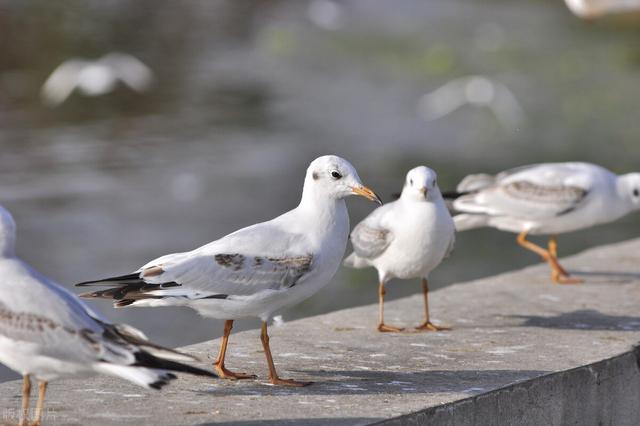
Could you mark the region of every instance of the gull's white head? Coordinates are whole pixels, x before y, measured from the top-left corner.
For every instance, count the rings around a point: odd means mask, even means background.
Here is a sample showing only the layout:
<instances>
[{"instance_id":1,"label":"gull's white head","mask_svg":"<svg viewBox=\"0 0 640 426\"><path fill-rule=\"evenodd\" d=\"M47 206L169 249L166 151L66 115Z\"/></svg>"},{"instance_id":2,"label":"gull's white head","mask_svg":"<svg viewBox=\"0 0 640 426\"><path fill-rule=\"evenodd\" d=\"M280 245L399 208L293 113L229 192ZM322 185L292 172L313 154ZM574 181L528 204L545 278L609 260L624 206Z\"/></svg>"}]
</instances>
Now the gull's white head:
<instances>
[{"instance_id":1,"label":"gull's white head","mask_svg":"<svg viewBox=\"0 0 640 426\"><path fill-rule=\"evenodd\" d=\"M636 210L640 209L640 173L629 173L618 177L618 191L621 197L629 202L629 204L632 210Z\"/></svg>"},{"instance_id":2,"label":"gull's white head","mask_svg":"<svg viewBox=\"0 0 640 426\"><path fill-rule=\"evenodd\" d=\"M11 213L0 205L0 256L13 256L15 252L16 232L16 225Z\"/></svg>"},{"instance_id":3,"label":"gull's white head","mask_svg":"<svg viewBox=\"0 0 640 426\"><path fill-rule=\"evenodd\" d=\"M437 184L437 175L435 171L425 166L420 166L410 170L407 174L405 184L402 193L402 198L417 201L431 201L439 192Z\"/></svg>"},{"instance_id":4,"label":"gull's white head","mask_svg":"<svg viewBox=\"0 0 640 426\"><path fill-rule=\"evenodd\" d=\"M314 194L323 196L333 199L342 199L351 195L359 195L376 202L382 204L380 198L370 189L363 185L354 167L346 160L333 154L316 158L310 165L307 170L304 187L303 200L306 194Z\"/></svg>"}]
</instances>

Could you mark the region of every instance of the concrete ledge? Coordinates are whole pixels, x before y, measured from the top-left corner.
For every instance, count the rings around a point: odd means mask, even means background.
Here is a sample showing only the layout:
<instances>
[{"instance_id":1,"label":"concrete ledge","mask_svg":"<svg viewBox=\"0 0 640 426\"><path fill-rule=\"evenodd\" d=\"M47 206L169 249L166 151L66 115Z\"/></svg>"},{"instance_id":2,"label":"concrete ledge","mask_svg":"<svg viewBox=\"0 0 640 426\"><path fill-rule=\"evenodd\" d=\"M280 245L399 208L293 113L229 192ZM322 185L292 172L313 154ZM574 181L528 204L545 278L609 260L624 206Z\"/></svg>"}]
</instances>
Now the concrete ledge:
<instances>
[{"instance_id":1,"label":"concrete ledge","mask_svg":"<svg viewBox=\"0 0 640 426\"><path fill-rule=\"evenodd\" d=\"M436 319L455 328L447 333L380 334L374 330L377 306L366 306L299 320L272 328L271 341L276 363L282 376L317 382L303 389L278 388L263 384L267 374L257 330L231 336L228 368L256 373L264 380L235 382L206 380L185 376L161 392L148 392L126 382L105 377L55 382L49 388L47 424L113 425L118 424L280 424L343 425L380 423L397 425L428 424L458 425L507 424L636 424L640 416L640 382L638 362L640 351L633 346L640 340L640 270L639 265L640 239L595 249L565 260L567 268L588 280L580 286L550 285L545 265L453 286L432 293L432 310ZM387 303L387 320L389 324L414 325L421 321L421 295ZM18 381L0 384L0 401L5 421L13 419L19 405L20 387ZM205 360L214 358L218 342L207 342L185 348ZM395 285L414 285L418 293L418 283L400 282Z\"/></svg>"},{"instance_id":2,"label":"concrete ledge","mask_svg":"<svg viewBox=\"0 0 640 426\"><path fill-rule=\"evenodd\" d=\"M610 424L617 425L637 425L640 418L640 349L637 347L623 354L606 360L569 370L542 376L469 398L377 423L387 425L493 425L497 424L520 425L565 425L569 424L594 425Z\"/></svg>"}]
</instances>

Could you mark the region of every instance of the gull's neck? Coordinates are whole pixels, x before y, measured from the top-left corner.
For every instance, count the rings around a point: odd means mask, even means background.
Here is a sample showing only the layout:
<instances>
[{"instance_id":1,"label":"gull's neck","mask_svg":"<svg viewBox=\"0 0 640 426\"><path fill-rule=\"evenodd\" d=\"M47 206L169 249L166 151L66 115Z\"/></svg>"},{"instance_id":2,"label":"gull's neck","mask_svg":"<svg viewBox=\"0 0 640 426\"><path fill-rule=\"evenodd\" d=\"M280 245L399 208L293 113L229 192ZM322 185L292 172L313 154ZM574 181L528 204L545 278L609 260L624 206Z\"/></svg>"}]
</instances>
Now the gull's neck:
<instances>
[{"instance_id":1,"label":"gull's neck","mask_svg":"<svg viewBox=\"0 0 640 426\"><path fill-rule=\"evenodd\" d=\"M423 200L417 199L414 195L410 193L410 191L407 186L405 186L402 191L399 198L403 203L421 202L427 200Z\"/></svg>"},{"instance_id":2,"label":"gull's neck","mask_svg":"<svg viewBox=\"0 0 640 426\"><path fill-rule=\"evenodd\" d=\"M311 184L305 184L300 203L295 210L308 219L307 226L325 232L332 229L337 226L348 235L349 221L346 205L344 199L332 197L320 188L318 188Z\"/></svg>"}]
</instances>

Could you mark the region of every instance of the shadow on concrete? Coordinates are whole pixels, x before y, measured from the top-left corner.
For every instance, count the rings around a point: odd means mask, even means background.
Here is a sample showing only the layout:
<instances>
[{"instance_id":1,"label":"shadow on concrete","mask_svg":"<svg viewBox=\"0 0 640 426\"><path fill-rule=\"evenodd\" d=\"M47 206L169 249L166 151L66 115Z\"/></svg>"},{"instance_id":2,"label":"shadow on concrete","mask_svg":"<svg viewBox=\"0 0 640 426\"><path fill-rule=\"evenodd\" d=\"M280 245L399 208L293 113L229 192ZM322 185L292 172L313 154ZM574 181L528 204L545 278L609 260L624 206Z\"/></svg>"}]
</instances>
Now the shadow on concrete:
<instances>
[{"instance_id":1,"label":"shadow on concrete","mask_svg":"<svg viewBox=\"0 0 640 426\"><path fill-rule=\"evenodd\" d=\"M306 426L318 426L341 425L355 425L372 424L384 420L380 418L353 417L351 418L345 417L338 417L336 418L310 418L286 419L264 420L255 420L249 421L243 420L226 422L206 423L202 423L197 426L243 425L252 426L293 425L298 425L303 424Z\"/></svg>"},{"instance_id":2,"label":"shadow on concrete","mask_svg":"<svg viewBox=\"0 0 640 426\"><path fill-rule=\"evenodd\" d=\"M294 376L299 380L316 380L312 385L301 388L274 387L260 381L235 383L231 386L221 386L203 392L220 397L235 395L266 395L271 396L312 395L340 396L374 394L381 394L397 395L408 394L465 393L471 396L543 375L550 372L535 370L441 370L414 372L343 370L330 371L324 370L290 370L285 377Z\"/></svg>"},{"instance_id":3,"label":"shadow on concrete","mask_svg":"<svg viewBox=\"0 0 640 426\"><path fill-rule=\"evenodd\" d=\"M520 326L576 330L603 330L626 331L636 331L640 330L640 316L624 316L604 314L595 310L579 310L551 316L519 315L510 316L510 318L517 318L526 320Z\"/></svg>"},{"instance_id":4,"label":"shadow on concrete","mask_svg":"<svg viewBox=\"0 0 640 426\"><path fill-rule=\"evenodd\" d=\"M635 281L640 280L640 272L612 271L590 271L572 270L568 272L573 276L585 279L585 283L599 283L610 284L615 283L620 284L629 283Z\"/></svg>"}]
</instances>

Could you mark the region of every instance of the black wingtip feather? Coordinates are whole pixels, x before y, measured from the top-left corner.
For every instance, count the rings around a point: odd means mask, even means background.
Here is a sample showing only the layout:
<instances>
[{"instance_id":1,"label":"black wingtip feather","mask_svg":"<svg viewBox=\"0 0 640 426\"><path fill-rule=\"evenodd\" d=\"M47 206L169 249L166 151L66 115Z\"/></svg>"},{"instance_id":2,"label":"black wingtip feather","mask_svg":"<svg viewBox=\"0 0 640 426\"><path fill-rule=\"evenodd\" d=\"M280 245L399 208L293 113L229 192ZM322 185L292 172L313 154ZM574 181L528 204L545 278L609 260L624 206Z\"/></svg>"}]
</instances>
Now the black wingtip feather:
<instances>
[{"instance_id":1,"label":"black wingtip feather","mask_svg":"<svg viewBox=\"0 0 640 426\"><path fill-rule=\"evenodd\" d=\"M119 308L128 306L134 303L136 301L133 299L122 299L122 300L115 301L113 306L116 308Z\"/></svg>"},{"instance_id":2,"label":"black wingtip feather","mask_svg":"<svg viewBox=\"0 0 640 426\"><path fill-rule=\"evenodd\" d=\"M178 377L177 376L171 373L167 373L163 375L162 375L160 379L154 382L149 384L149 387L155 389L155 390L159 390L164 386L168 384L172 380L176 379Z\"/></svg>"},{"instance_id":3,"label":"black wingtip feather","mask_svg":"<svg viewBox=\"0 0 640 426\"><path fill-rule=\"evenodd\" d=\"M140 351L135 353L136 361L133 365L143 367L168 370L178 372L182 372L200 376L205 376L214 378L218 378L217 374L213 372L178 362L157 357L145 351Z\"/></svg>"},{"instance_id":4,"label":"black wingtip feather","mask_svg":"<svg viewBox=\"0 0 640 426\"><path fill-rule=\"evenodd\" d=\"M133 273L129 274L101 279L81 282L74 285L78 287L89 286L95 284L103 286L110 283L114 285L118 285L123 284L130 281L140 281L140 273Z\"/></svg>"},{"instance_id":5,"label":"black wingtip feather","mask_svg":"<svg viewBox=\"0 0 640 426\"><path fill-rule=\"evenodd\" d=\"M469 192L464 192L466 191L461 192L455 191L445 191L441 193L443 198L453 200L465 195L469 194Z\"/></svg>"}]
</instances>

